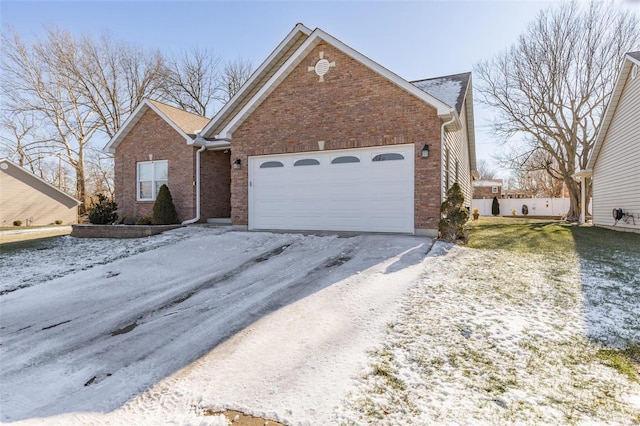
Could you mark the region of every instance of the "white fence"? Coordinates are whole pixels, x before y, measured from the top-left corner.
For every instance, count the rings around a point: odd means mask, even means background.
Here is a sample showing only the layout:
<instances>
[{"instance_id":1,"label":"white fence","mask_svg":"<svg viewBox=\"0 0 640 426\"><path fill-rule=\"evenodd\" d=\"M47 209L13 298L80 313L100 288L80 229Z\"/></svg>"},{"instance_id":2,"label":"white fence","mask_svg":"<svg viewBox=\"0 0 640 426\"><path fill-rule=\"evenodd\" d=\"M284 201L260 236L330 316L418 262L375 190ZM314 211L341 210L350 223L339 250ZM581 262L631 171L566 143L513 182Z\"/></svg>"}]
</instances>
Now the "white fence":
<instances>
[{"instance_id":1,"label":"white fence","mask_svg":"<svg viewBox=\"0 0 640 426\"><path fill-rule=\"evenodd\" d=\"M568 212L570 204L570 198L531 198L509 199L503 199L499 198L500 212L500 216L510 216L513 208L515 209L518 216L522 216L522 205L528 205L528 216L559 216L564 215ZM485 199L472 199L472 210L477 207L481 216L492 216L492 197Z\"/></svg>"}]
</instances>

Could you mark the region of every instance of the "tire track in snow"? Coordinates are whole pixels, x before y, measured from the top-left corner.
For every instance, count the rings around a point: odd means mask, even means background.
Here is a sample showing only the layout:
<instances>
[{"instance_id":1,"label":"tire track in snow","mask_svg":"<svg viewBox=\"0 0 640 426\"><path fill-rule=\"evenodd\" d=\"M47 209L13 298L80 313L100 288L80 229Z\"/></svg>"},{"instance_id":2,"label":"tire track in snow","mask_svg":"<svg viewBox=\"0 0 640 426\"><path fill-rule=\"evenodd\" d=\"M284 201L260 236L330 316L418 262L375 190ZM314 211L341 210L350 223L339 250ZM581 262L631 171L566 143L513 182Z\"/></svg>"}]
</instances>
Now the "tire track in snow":
<instances>
[{"instance_id":1,"label":"tire track in snow","mask_svg":"<svg viewBox=\"0 0 640 426\"><path fill-rule=\"evenodd\" d=\"M319 241L320 237L286 237L278 236L275 240L287 242L256 253L238 266L165 299L120 322L120 326L112 327L89 338L69 344L62 327L57 327L58 332L52 336L60 340L54 347L12 370L3 370L2 379L14 393L25 397L2 394L3 420L24 418L25 413L47 416L64 411L111 410L167 374L188 364L255 320L303 295L318 281L347 259L346 253L354 249L357 240L324 238L325 246L319 253L315 244L308 247L307 241ZM21 384L31 378L42 383L47 390L38 398L29 398L26 394L28 386L21 390ZM55 384L56 377L62 374L66 377L65 383ZM97 400L104 401L96 406L92 403ZM101 398L104 394L117 396Z\"/></svg>"}]
</instances>

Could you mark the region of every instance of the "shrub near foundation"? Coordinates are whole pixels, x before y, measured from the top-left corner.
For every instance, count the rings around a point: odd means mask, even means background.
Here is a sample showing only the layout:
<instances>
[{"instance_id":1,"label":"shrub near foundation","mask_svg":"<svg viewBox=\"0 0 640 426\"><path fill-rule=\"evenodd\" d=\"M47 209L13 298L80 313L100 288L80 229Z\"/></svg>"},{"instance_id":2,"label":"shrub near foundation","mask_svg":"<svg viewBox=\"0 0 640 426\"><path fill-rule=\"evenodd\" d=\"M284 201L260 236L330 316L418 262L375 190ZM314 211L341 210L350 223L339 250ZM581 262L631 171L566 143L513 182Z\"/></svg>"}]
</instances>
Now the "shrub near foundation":
<instances>
[{"instance_id":1,"label":"shrub near foundation","mask_svg":"<svg viewBox=\"0 0 640 426\"><path fill-rule=\"evenodd\" d=\"M91 224L106 225L114 224L118 220L118 215L116 212L117 208L117 204L102 194L97 194L98 201L93 205L89 211L88 217Z\"/></svg>"},{"instance_id":2,"label":"shrub near foundation","mask_svg":"<svg viewBox=\"0 0 640 426\"><path fill-rule=\"evenodd\" d=\"M179 223L175 206L173 202L171 194L167 185L162 185L160 188L153 207L153 214L152 221L154 225L166 225Z\"/></svg>"},{"instance_id":3,"label":"shrub near foundation","mask_svg":"<svg viewBox=\"0 0 640 426\"><path fill-rule=\"evenodd\" d=\"M443 217L440 221L438 226L441 240L452 242L459 240L465 241L466 237L464 229L464 225L468 220L469 216L469 212L464 206L464 196L461 188L458 183L454 183L451 188L447 191L447 198L442 204L440 210Z\"/></svg>"}]
</instances>

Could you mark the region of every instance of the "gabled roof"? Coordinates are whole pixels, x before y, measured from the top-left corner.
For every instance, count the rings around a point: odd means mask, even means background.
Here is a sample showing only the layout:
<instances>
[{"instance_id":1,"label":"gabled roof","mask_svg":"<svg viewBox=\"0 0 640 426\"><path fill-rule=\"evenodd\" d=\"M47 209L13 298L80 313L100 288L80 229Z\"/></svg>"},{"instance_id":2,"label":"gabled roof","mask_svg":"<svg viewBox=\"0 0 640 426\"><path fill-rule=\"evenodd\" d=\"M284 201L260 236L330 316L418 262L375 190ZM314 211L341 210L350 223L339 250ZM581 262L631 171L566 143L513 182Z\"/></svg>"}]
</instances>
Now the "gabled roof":
<instances>
[{"instance_id":1,"label":"gabled roof","mask_svg":"<svg viewBox=\"0 0 640 426\"><path fill-rule=\"evenodd\" d=\"M228 123L234 116L239 111L247 104L255 94L273 75L277 70L297 49L309 36L313 32L308 28L299 22L293 29L242 86L238 92L233 96L213 118L200 134L206 138L210 138L219 133L219 129Z\"/></svg>"},{"instance_id":2,"label":"gabled roof","mask_svg":"<svg viewBox=\"0 0 640 426\"><path fill-rule=\"evenodd\" d=\"M68 194L57 187L47 182L41 178L18 165L12 162L6 158L0 158L0 169L7 169L8 167L12 167L19 171L19 172L29 176L35 179L50 188L54 190L69 200L77 205L81 204L81 202Z\"/></svg>"},{"instance_id":3,"label":"gabled roof","mask_svg":"<svg viewBox=\"0 0 640 426\"><path fill-rule=\"evenodd\" d=\"M104 146L103 151L109 153L114 153L117 147L147 111L151 109L165 121L189 143L192 143L198 132L204 128L209 121L209 119L162 103L154 100L144 99L141 103L128 118L111 140Z\"/></svg>"},{"instance_id":4,"label":"gabled roof","mask_svg":"<svg viewBox=\"0 0 640 426\"><path fill-rule=\"evenodd\" d=\"M229 140L233 132L291 72L307 55L312 49L322 41L326 42L344 53L435 108L439 116L443 118L458 118L455 109L437 98L413 85L345 44L332 36L317 28L312 32L302 24L298 24L293 30L261 66L246 84L246 90L239 91L211 121L200 134L205 138L211 138ZM296 48L293 40L297 40L299 44Z\"/></svg>"},{"instance_id":5,"label":"gabled roof","mask_svg":"<svg viewBox=\"0 0 640 426\"><path fill-rule=\"evenodd\" d=\"M591 171L594 167L607 134L623 91L625 84L629 77L634 66L640 67L640 51L626 53L621 71L615 86L605 113L601 121L595 144L587 165L586 171Z\"/></svg>"},{"instance_id":6,"label":"gabled roof","mask_svg":"<svg viewBox=\"0 0 640 426\"><path fill-rule=\"evenodd\" d=\"M476 163L475 140L475 133L473 107L472 84L472 74L469 72L420 80L410 83L427 93L442 101L451 107L461 116L463 105L465 108L467 124L470 162L472 172L475 171Z\"/></svg>"},{"instance_id":7,"label":"gabled roof","mask_svg":"<svg viewBox=\"0 0 640 426\"><path fill-rule=\"evenodd\" d=\"M472 182L472 186L475 187L483 187L502 186L503 184L503 180L501 179L486 179L482 180L476 180Z\"/></svg>"},{"instance_id":8,"label":"gabled roof","mask_svg":"<svg viewBox=\"0 0 640 426\"><path fill-rule=\"evenodd\" d=\"M426 92L450 106L455 108L459 115L460 114L469 83L471 79L471 72L438 77L420 80L410 82L415 86Z\"/></svg>"}]
</instances>

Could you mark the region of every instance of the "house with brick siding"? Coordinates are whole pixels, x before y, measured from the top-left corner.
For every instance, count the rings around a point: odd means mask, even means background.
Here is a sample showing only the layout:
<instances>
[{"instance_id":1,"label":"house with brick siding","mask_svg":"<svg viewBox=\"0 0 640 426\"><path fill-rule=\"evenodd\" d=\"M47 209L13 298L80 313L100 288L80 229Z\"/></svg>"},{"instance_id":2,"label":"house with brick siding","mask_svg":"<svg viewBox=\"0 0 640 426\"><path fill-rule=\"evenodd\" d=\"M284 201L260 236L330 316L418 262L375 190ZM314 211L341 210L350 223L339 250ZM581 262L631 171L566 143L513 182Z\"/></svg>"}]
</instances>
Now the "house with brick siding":
<instances>
[{"instance_id":1,"label":"house with brick siding","mask_svg":"<svg viewBox=\"0 0 640 426\"><path fill-rule=\"evenodd\" d=\"M476 180L472 182L473 190L473 199L484 199L496 197L498 198L502 198L502 189L503 183L502 179L484 179L480 180Z\"/></svg>"},{"instance_id":2,"label":"house with brick siding","mask_svg":"<svg viewBox=\"0 0 640 426\"><path fill-rule=\"evenodd\" d=\"M227 220L237 228L255 230L298 230L387 232L436 235L440 217L439 208L448 188L458 181L465 192L465 204L470 207L475 171L475 146L471 73L465 73L410 82L398 76L320 29L312 30L298 23L228 103L210 120L149 100L144 101L104 149L115 158L116 199L122 216L138 216L150 213L157 188L166 182L172 193L180 219L187 223Z\"/></svg>"}]
</instances>

